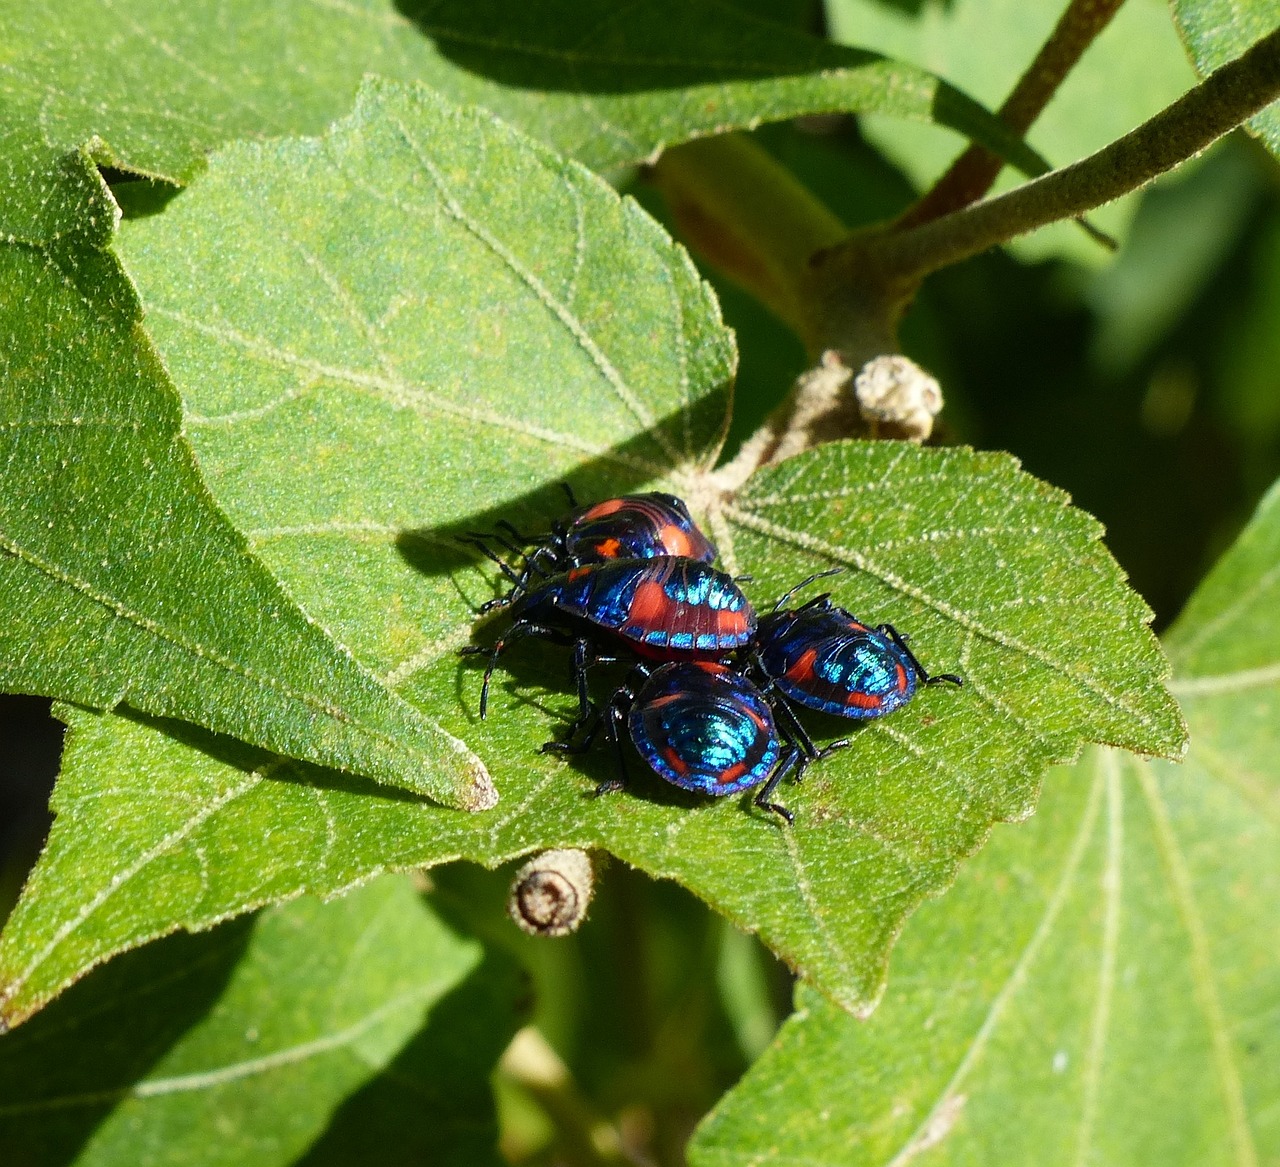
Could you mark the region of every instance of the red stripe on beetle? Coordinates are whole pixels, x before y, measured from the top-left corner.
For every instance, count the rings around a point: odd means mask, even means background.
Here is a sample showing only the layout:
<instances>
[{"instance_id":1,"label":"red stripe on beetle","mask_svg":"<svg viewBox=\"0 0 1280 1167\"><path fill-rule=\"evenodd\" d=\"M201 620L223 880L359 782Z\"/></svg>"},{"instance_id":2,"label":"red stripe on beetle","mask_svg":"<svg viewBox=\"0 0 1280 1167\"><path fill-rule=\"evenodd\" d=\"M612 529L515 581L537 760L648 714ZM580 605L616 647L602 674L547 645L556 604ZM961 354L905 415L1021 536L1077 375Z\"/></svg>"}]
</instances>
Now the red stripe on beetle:
<instances>
[{"instance_id":1,"label":"red stripe on beetle","mask_svg":"<svg viewBox=\"0 0 1280 1167\"><path fill-rule=\"evenodd\" d=\"M606 517L616 513L626 505L623 499L617 498L604 501L593 506L584 513L579 520L580 523Z\"/></svg>"},{"instance_id":2,"label":"red stripe on beetle","mask_svg":"<svg viewBox=\"0 0 1280 1167\"><path fill-rule=\"evenodd\" d=\"M792 681L801 682L813 679L813 667L817 653L815 648L808 648L786 671L785 676Z\"/></svg>"},{"instance_id":3,"label":"red stripe on beetle","mask_svg":"<svg viewBox=\"0 0 1280 1167\"><path fill-rule=\"evenodd\" d=\"M879 708L882 703L882 698L876 695L854 691L848 693L845 699L845 705L868 709Z\"/></svg>"}]
</instances>

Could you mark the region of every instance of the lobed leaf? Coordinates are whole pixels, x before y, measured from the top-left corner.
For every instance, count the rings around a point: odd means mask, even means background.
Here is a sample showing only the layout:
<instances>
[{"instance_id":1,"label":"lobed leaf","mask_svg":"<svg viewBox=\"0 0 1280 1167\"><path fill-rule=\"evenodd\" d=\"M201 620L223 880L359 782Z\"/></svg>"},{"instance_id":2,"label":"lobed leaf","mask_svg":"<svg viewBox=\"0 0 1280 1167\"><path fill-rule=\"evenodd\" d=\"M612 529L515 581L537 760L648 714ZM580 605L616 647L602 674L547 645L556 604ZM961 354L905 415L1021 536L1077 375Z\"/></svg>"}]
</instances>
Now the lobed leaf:
<instances>
[{"instance_id":1,"label":"lobed leaf","mask_svg":"<svg viewBox=\"0 0 1280 1167\"><path fill-rule=\"evenodd\" d=\"M404 785L458 806L487 807L496 799L484 767L464 745L384 687L290 602L209 499L181 431L179 403L153 349L139 327L139 305L115 259L86 236L73 236L48 249L0 240L0 442L0 689L51 695L103 708L125 703L158 715L188 719L273 749Z\"/></svg>"},{"instance_id":2,"label":"lobed leaf","mask_svg":"<svg viewBox=\"0 0 1280 1167\"><path fill-rule=\"evenodd\" d=\"M0 12L0 190L6 192L0 230L30 240L49 239L78 226L82 203L58 198L64 155L86 147L96 162L184 185L202 170L208 151L236 139L318 131L348 108L361 77L368 73L425 82L459 101L479 103L594 168L635 164L682 140L814 112L871 110L948 125L1037 174L1045 167L999 120L951 86L916 67L829 43L714 0L668 0L635 7L602 0L560 0L533 8L507 0L344 0L338 2L222 0L198 5L155 4L144 0L70 0L55 7L9 3ZM104 193L91 181L80 192L96 197L99 215L110 209Z\"/></svg>"},{"instance_id":3,"label":"lobed leaf","mask_svg":"<svg viewBox=\"0 0 1280 1167\"><path fill-rule=\"evenodd\" d=\"M0 1143L8 1161L28 1167L182 1164L263 1167L359 1162L374 1167L408 1162L496 1164L497 1124L488 1076L520 1020L521 977L509 962L488 957L476 942L457 938L416 895L406 879L386 878L335 904L305 899L199 937L173 937L92 976L31 1025L0 1040Z\"/></svg>"},{"instance_id":4,"label":"lobed leaf","mask_svg":"<svg viewBox=\"0 0 1280 1167\"><path fill-rule=\"evenodd\" d=\"M696 1166L905 1163L918 1156L940 1163L1000 1162L1169 1164L1268 1163L1280 1158L1280 1065L1272 1055L1280 986L1273 941L1280 928L1280 571L1280 485L1263 502L1252 524L1192 599L1168 640L1194 741L1181 768L1095 750L1082 764L1051 776L1035 820L1015 831L1001 828L942 903L926 905L908 926L895 953L892 991L873 1020L855 1023L807 989L773 1047L702 1126L689 1151Z\"/></svg>"},{"instance_id":5,"label":"lobed leaf","mask_svg":"<svg viewBox=\"0 0 1280 1167\"><path fill-rule=\"evenodd\" d=\"M1204 77L1243 54L1247 49L1277 28L1280 18L1271 0L1170 0L1177 29L1198 73ZM1246 128L1263 141L1273 154L1280 156L1280 102L1274 102L1246 123Z\"/></svg>"},{"instance_id":6,"label":"lobed leaf","mask_svg":"<svg viewBox=\"0 0 1280 1167\"><path fill-rule=\"evenodd\" d=\"M236 147L213 159L208 177L162 216L129 224L123 247L167 363L182 387L193 443L215 495L290 591L405 696L470 743L500 780L503 808L479 820L158 719L67 712L72 727L48 847L0 942L0 983L9 985L8 1019L17 1021L98 960L179 926L193 929L305 890L333 894L380 871L468 858L490 865L547 846L601 847L657 876L674 878L765 941L842 1007L865 1013L880 994L889 946L909 911L946 885L995 820L1029 814L1041 770L1092 737L1155 753L1177 753L1184 735L1143 606L1099 543L1100 528L1004 456L876 443L833 444L766 472L729 504L713 493L710 475L733 353L712 301L683 254L627 199L482 113L462 111L423 91L371 84L353 117L319 141ZM898 621L928 666L966 672L964 691L928 690L896 717L854 733L855 743L785 795L798 817L793 831L737 799L711 803L643 779L625 797L589 797L613 764L604 748L572 765L536 752L573 705L563 653L515 651L496 682L490 719L476 718L479 674L455 655L495 583L447 535L507 514L520 525L541 526L564 504L553 484L570 472L584 499L650 483L676 489L704 507L730 569L754 572L753 596L762 601L833 561L851 566L836 593L866 619ZM831 722L811 728L829 739L850 726Z\"/></svg>"}]
</instances>

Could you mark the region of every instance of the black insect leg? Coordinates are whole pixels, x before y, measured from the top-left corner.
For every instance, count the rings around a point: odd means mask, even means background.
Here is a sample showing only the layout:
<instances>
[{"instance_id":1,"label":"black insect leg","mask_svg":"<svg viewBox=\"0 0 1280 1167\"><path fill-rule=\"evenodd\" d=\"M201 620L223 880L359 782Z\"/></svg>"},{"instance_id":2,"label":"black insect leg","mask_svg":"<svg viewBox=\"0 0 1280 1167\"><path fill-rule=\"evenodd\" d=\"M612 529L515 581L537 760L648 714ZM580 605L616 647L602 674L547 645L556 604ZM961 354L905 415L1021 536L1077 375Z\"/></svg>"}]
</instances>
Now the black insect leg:
<instances>
[{"instance_id":1,"label":"black insect leg","mask_svg":"<svg viewBox=\"0 0 1280 1167\"><path fill-rule=\"evenodd\" d=\"M627 709L634 698L634 694L629 687L623 686L611 698L606 714L608 735L614 745L618 773L614 777L600 782L593 793L596 797L626 789L629 780L626 763L623 735L619 729L626 716Z\"/></svg>"},{"instance_id":2,"label":"black insect leg","mask_svg":"<svg viewBox=\"0 0 1280 1167\"><path fill-rule=\"evenodd\" d=\"M484 674L479 711L482 720L487 716L487 707L491 678L500 658L516 641L531 636L552 640L557 643L568 643L567 638L562 631L545 626L526 621L515 623L505 637L498 640L490 651L490 656ZM459 655L472 655L485 652L483 646L467 646L459 650Z\"/></svg>"},{"instance_id":3,"label":"black insect leg","mask_svg":"<svg viewBox=\"0 0 1280 1167\"><path fill-rule=\"evenodd\" d=\"M784 776L800 763L801 751L797 745L791 744L786 752L776 765L769 779L754 798L755 805L778 814L790 825L794 823L794 814L778 803L771 801L772 794Z\"/></svg>"},{"instance_id":4,"label":"black insect leg","mask_svg":"<svg viewBox=\"0 0 1280 1167\"><path fill-rule=\"evenodd\" d=\"M903 652L907 657L917 675L920 682L927 685L945 682L958 686L963 686L963 679L957 674L939 674L931 676L925 670L909 647L906 638L901 634L890 624L881 624L877 630L891 639Z\"/></svg>"},{"instance_id":5,"label":"black insect leg","mask_svg":"<svg viewBox=\"0 0 1280 1167\"><path fill-rule=\"evenodd\" d=\"M513 585L520 586L523 582L523 576L489 547L486 541L487 536L476 533L469 533L465 535L456 536L457 541L463 544L477 548L484 556L497 565L506 577Z\"/></svg>"},{"instance_id":6,"label":"black insect leg","mask_svg":"<svg viewBox=\"0 0 1280 1167\"><path fill-rule=\"evenodd\" d=\"M852 744L850 738L839 739L819 749L815 745L795 713L786 697L772 685L771 703L778 725L780 737L799 749L801 756L796 764L795 783L801 782L805 771L809 765L823 760L840 750L847 748Z\"/></svg>"}]
</instances>

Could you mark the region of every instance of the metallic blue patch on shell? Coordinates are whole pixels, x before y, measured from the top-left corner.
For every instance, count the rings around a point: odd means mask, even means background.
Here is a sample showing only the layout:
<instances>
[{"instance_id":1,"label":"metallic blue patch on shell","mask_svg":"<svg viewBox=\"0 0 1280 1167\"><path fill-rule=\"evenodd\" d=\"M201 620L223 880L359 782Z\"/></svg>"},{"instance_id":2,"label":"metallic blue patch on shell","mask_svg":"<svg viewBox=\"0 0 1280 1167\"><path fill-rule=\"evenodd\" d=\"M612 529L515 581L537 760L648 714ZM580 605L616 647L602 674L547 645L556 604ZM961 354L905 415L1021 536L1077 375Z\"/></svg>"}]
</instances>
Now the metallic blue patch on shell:
<instances>
[{"instance_id":1,"label":"metallic blue patch on shell","mask_svg":"<svg viewBox=\"0 0 1280 1167\"><path fill-rule=\"evenodd\" d=\"M770 708L764 696L750 681L724 666L705 662L673 662L660 667L648 678L635 699L628 720L629 733L640 754L659 776L681 788L719 797L743 791L764 782L779 760L780 744Z\"/></svg>"},{"instance_id":2,"label":"metallic blue patch on shell","mask_svg":"<svg viewBox=\"0 0 1280 1167\"><path fill-rule=\"evenodd\" d=\"M665 555L648 559L620 560L582 567L555 577L526 593L511 606L514 617L563 626L567 617L615 632L639 651L660 655L719 656L750 643L756 627L756 613L731 577L698 560Z\"/></svg>"},{"instance_id":3,"label":"metallic blue patch on shell","mask_svg":"<svg viewBox=\"0 0 1280 1167\"><path fill-rule=\"evenodd\" d=\"M760 621L758 641L763 669L785 696L796 703L839 717L867 719L883 716L905 705L915 693L918 677L909 656L890 637L857 621L850 613L832 604L770 614Z\"/></svg>"}]
</instances>

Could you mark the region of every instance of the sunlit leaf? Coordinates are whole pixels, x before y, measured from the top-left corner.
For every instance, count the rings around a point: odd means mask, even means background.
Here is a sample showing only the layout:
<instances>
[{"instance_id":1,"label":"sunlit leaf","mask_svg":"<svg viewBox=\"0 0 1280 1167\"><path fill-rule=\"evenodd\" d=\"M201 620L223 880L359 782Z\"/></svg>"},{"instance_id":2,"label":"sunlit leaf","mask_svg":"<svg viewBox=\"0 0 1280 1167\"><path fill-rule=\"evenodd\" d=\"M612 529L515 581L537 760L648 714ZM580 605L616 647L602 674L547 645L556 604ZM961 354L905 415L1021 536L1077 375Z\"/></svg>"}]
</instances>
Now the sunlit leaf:
<instances>
[{"instance_id":1,"label":"sunlit leaf","mask_svg":"<svg viewBox=\"0 0 1280 1167\"><path fill-rule=\"evenodd\" d=\"M639 163L670 143L806 113L867 110L944 124L983 140L1022 166L1036 171L1039 160L983 108L922 70L828 42L711 0L668 0L636 6L601 0L560 0L531 7L511 0L344 0L332 3L286 0L268 5L242 0L184 5L135 0L73 0L55 5L7 3L0 11L0 193L0 231L43 240L78 225L81 203L57 197L64 154L87 146L95 161L183 185L200 171L209 150L235 139L318 131L348 109L361 77L368 73L425 82L459 101L483 105L596 169ZM95 183L84 180L81 193L95 194L102 214L107 205Z\"/></svg>"},{"instance_id":2,"label":"sunlit leaf","mask_svg":"<svg viewBox=\"0 0 1280 1167\"><path fill-rule=\"evenodd\" d=\"M456 739L391 693L291 603L215 507L201 482L181 427L178 399L139 323L139 304L113 256L79 234L46 249L0 240L0 689L56 696L107 709L123 702L156 714L191 720L276 750L401 784L455 805L492 806L493 788L478 760Z\"/></svg>"},{"instance_id":3,"label":"sunlit leaf","mask_svg":"<svg viewBox=\"0 0 1280 1167\"><path fill-rule=\"evenodd\" d=\"M959 859L980 846L992 822L1030 813L1041 770L1091 739L1176 755L1184 735L1144 607L1099 542L1100 527L1005 456L873 442L831 445L767 471L732 501L717 496L706 468L714 450L732 352L711 301L682 254L640 210L583 170L552 157L484 114L461 112L424 93L375 86L326 140L232 149L166 215L130 224L124 247L162 351L184 394L189 430L214 494L291 592L404 695L474 747L497 778L504 802L478 820L163 722L67 713L73 727L48 848L0 944L0 973L16 1020L104 956L176 927L194 928L301 890L334 892L376 871L471 858L490 865L547 845L597 846L690 889L766 942L846 1009L867 1011L879 995L890 944L910 910L950 882ZM730 569L755 573L751 594L762 601L831 562L850 569L833 587L864 619L899 623L929 668L965 672L966 689L927 690L899 715L854 734L855 744L785 793L798 818L794 831L737 799L711 804L649 780L612 799L589 796L614 763L603 748L572 765L536 752L572 705L563 653L512 652L484 723L475 715L480 677L454 653L473 631L473 607L495 584L448 535L503 515L537 526L565 504L555 482L570 474L584 499L651 482L679 490L704 510ZM826 722L812 731L828 739L850 728Z\"/></svg>"},{"instance_id":4,"label":"sunlit leaf","mask_svg":"<svg viewBox=\"0 0 1280 1167\"><path fill-rule=\"evenodd\" d=\"M1280 543L1280 486L1264 502L1254 522L1199 590L1168 639L1193 742L1181 768L1095 750L1079 766L1051 774L1035 820L1015 829L1001 828L943 901L924 906L908 926L893 958L889 993L874 1019L856 1024L809 990L773 1047L702 1126L689 1154L696 1166L907 1163L1110 1162L1139 1165L1272 1163L1280 1157L1280 1064L1274 1056L1280 982L1274 939L1280 932Z\"/></svg>"}]
</instances>

